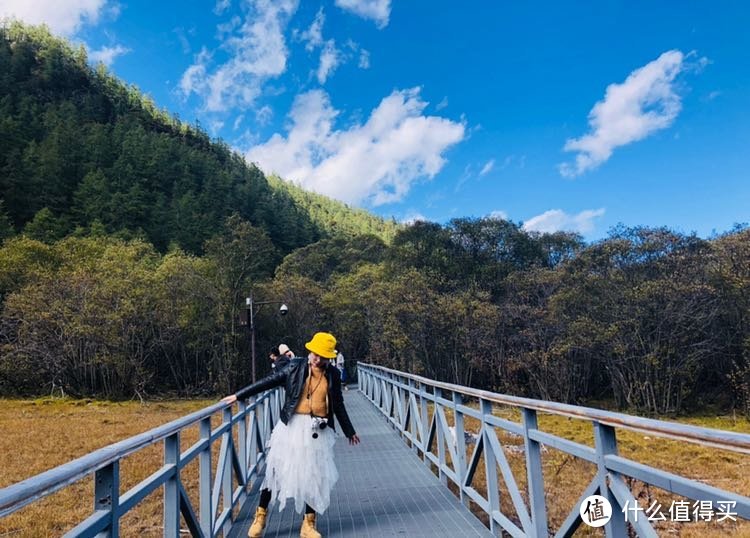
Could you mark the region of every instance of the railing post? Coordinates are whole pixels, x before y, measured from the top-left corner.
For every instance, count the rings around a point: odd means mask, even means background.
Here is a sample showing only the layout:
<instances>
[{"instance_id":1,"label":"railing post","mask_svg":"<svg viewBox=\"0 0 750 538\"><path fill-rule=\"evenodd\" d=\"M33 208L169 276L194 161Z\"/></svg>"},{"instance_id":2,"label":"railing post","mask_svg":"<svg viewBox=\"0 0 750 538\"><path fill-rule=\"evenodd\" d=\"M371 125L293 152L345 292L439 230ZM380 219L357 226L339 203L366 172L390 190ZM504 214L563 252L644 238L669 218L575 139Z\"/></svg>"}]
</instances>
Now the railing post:
<instances>
[{"instance_id":1,"label":"railing post","mask_svg":"<svg viewBox=\"0 0 750 538\"><path fill-rule=\"evenodd\" d=\"M258 446L258 434L260 426L258 411L258 407L256 403L256 397L252 396L250 406L252 410L248 413L252 418L250 428L248 431L249 440L248 447L248 459L252 458L251 466L257 466L260 458L260 453L263 447Z\"/></svg>"},{"instance_id":2,"label":"railing post","mask_svg":"<svg viewBox=\"0 0 750 538\"><path fill-rule=\"evenodd\" d=\"M384 386L385 382L384 378L380 378L376 380L377 388L377 404L382 411L387 415L387 397L384 391Z\"/></svg>"},{"instance_id":3,"label":"railing post","mask_svg":"<svg viewBox=\"0 0 750 538\"><path fill-rule=\"evenodd\" d=\"M538 426L536 411L531 409L522 408L522 416L529 494L529 500L533 530L537 538L546 538L548 534L548 528L542 467L541 448L540 442L532 440L529 436L529 430L536 430Z\"/></svg>"},{"instance_id":4,"label":"railing post","mask_svg":"<svg viewBox=\"0 0 750 538\"><path fill-rule=\"evenodd\" d=\"M381 382L381 399L383 403L383 408L387 417L390 419L391 417L391 411L392 391L390 383L391 375L390 373L385 374L384 378ZM392 427L392 422L388 425Z\"/></svg>"},{"instance_id":5,"label":"railing post","mask_svg":"<svg viewBox=\"0 0 750 538\"><path fill-rule=\"evenodd\" d=\"M408 381L408 386L409 388L407 396L408 399L407 404L407 413L410 419L410 431L412 439L411 443L411 447L414 452L418 454L418 434L417 436L418 428L418 423L419 411L416 405L412 405L412 401L416 402L415 394L416 392L416 385L414 380L410 378Z\"/></svg>"},{"instance_id":6,"label":"railing post","mask_svg":"<svg viewBox=\"0 0 750 538\"><path fill-rule=\"evenodd\" d=\"M248 472L247 429L247 405L244 400L239 402L239 408L240 420L238 426L238 448L240 463L240 467L242 474L242 479L237 482L248 484Z\"/></svg>"},{"instance_id":7,"label":"railing post","mask_svg":"<svg viewBox=\"0 0 750 538\"><path fill-rule=\"evenodd\" d=\"M408 391L400 386L402 382L402 379L394 379L394 384L395 391L397 395L397 399L395 403L398 407L396 413L398 417L399 427L402 438L405 437L406 427L405 418L406 420L407 407L408 401L405 400L405 396L408 397ZM395 384L397 381L398 385Z\"/></svg>"},{"instance_id":8,"label":"railing post","mask_svg":"<svg viewBox=\"0 0 750 538\"><path fill-rule=\"evenodd\" d=\"M276 422L280 421L280 415L284 400L285 400L285 388L281 388L275 393L275 398L274 402L275 406L275 410Z\"/></svg>"},{"instance_id":9,"label":"railing post","mask_svg":"<svg viewBox=\"0 0 750 538\"><path fill-rule=\"evenodd\" d=\"M259 429L261 433L261 437L264 443L268 442L268 438L270 433L269 422L267 418L269 409L270 402L266 399L267 400L260 401L256 403L257 414Z\"/></svg>"},{"instance_id":10,"label":"railing post","mask_svg":"<svg viewBox=\"0 0 750 538\"><path fill-rule=\"evenodd\" d=\"M419 388L420 398L419 403L423 428L421 437L422 453L423 463L429 467L429 461L427 457L427 453L429 449L428 442L430 425L428 421L428 413L427 390L424 383L420 383L420 390Z\"/></svg>"},{"instance_id":11,"label":"railing post","mask_svg":"<svg viewBox=\"0 0 750 538\"><path fill-rule=\"evenodd\" d=\"M109 518L108 527L105 532L100 534L100 536L110 538L118 538L119 534L119 461L116 461L96 471L94 483L94 510L98 511L102 510L109 511Z\"/></svg>"},{"instance_id":12,"label":"railing post","mask_svg":"<svg viewBox=\"0 0 750 538\"><path fill-rule=\"evenodd\" d=\"M208 443L200 453L199 458L199 484L200 506L200 522L202 531L205 537L209 538L212 534L213 524L213 509L211 499L212 490L211 443L210 439L211 435L211 418L208 417L201 420L200 425L200 438Z\"/></svg>"},{"instance_id":13,"label":"railing post","mask_svg":"<svg viewBox=\"0 0 750 538\"><path fill-rule=\"evenodd\" d=\"M381 399L386 416L390 417L391 396L391 392L389 389L389 380L390 374L386 375L381 383Z\"/></svg>"},{"instance_id":14,"label":"railing post","mask_svg":"<svg viewBox=\"0 0 750 538\"><path fill-rule=\"evenodd\" d=\"M453 396L454 422L454 428L456 440L456 453L458 461L454 462L454 468L457 474L459 489L459 496L462 503L468 508L469 506L469 499L464 494L464 481L466 474L466 468L467 464L466 457L466 450L464 416L458 408L463 403L461 394L454 391Z\"/></svg>"},{"instance_id":15,"label":"railing post","mask_svg":"<svg viewBox=\"0 0 750 538\"><path fill-rule=\"evenodd\" d=\"M484 451L487 497L489 505L490 529L492 533L496 535L502 531L495 519L494 512L500 512L500 496L497 473L498 469L496 460L489 437L490 433L494 434L494 429L487 421L487 416L491 416L493 408L492 402L483 399L479 401L482 414L482 430Z\"/></svg>"},{"instance_id":16,"label":"railing post","mask_svg":"<svg viewBox=\"0 0 750 538\"><path fill-rule=\"evenodd\" d=\"M223 506L224 510L229 510L230 514L225 521L222 531L225 537L231 528L233 519L232 513L232 475L233 471L232 458L233 445L232 438L232 426L231 428L232 415L231 406L224 409L223 416L223 423L229 425L228 430L223 434L226 436L227 450L224 469L222 475L222 492Z\"/></svg>"},{"instance_id":17,"label":"railing post","mask_svg":"<svg viewBox=\"0 0 750 538\"><path fill-rule=\"evenodd\" d=\"M608 473L604 459L608 455L617 455L618 451L617 446L616 433L613 427L594 421L594 431L598 470L598 478L600 491L600 495L606 498L610 503L612 507L612 516L609 522L605 526L605 533L608 538L618 538L623 536L627 536L627 526L622 509L615 496L610 489L608 483Z\"/></svg>"},{"instance_id":18,"label":"railing post","mask_svg":"<svg viewBox=\"0 0 750 538\"><path fill-rule=\"evenodd\" d=\"M444 471L446 464L445 435L447 433L442 430L440 421L437 420L438 406L443 404L438 403L438 398L442 398L442 389L435 387L434 392L435 401L434 403L433 418L435 419L435 423L439 465L438 466L438 475L441 482L445 485L448 483L447 476Z\"/></svg>"},{"instance_id":19,"label":"railing post","mask_svg":"<svg viewBox=\"0 0 750 538\"><path fill-rule=\"evenodd\" d=\"M170 538L178 538L180 529L180 502L179 479L179 462L180 452L179 431L165 438L164 443L164 465L174 465L174 472L166 481L164 485L163 518L163 526L164 536Z\"/></svg>"}]
</instances>

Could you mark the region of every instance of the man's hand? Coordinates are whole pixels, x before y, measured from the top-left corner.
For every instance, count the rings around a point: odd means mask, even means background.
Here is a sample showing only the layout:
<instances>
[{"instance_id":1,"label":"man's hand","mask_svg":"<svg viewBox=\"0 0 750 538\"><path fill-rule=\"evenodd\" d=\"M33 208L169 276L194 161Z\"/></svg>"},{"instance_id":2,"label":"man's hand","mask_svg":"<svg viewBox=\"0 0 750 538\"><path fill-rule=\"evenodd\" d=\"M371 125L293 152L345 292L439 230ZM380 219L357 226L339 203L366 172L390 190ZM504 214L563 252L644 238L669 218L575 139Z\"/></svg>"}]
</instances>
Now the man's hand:
<instances>
[{"instance_id":1,"label":"man's hand","mask_svg":"<svg viewBox=\"0 0 750 538\"><path fill-rule=\"evenodd\" d=\"M356 445L360 443L360 437L359 439L358 435L354 434L352 437L348 438L349 444L352 445Z\"/></svg>"},{"instance_id":2,"label":"man's hand","mask_svg":"<svg viewBox=\"0 0 750 538\"><path fill-rule=\"evenodd\" d=\"M222 403L230 405L237 401L237 397L235 394L227 396L221 400L221 404Z\"/></svg>"}]
</instances>

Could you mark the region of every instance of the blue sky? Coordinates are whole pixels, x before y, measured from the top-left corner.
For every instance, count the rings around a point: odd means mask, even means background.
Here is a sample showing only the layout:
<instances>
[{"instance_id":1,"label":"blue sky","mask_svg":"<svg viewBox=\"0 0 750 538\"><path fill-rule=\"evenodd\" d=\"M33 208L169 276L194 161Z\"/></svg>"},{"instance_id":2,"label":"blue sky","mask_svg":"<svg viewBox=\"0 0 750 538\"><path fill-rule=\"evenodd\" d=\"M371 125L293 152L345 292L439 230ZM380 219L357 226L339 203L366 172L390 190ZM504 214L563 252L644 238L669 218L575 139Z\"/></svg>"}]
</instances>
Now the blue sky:
<instances>
[{"instance_id":1,"label":"blue sky","mask_svg":"<svg viewBox=\"0 0 750 538\"><path fill-rule=\"evenodd\" d=\"M613 224L664 226L705 236L730 229L734 223L750 221L750 32L750 7L741 1L710 6L704 2L541 2L374 0L209 0L202 2L163 2L96 0L0 0L0 16L11 15L33 23L46 22L55 33L88 45L92 62L104 60L115 74L152 96L158 105L220 137L267 172L275 172L306 187L396 220L423 218L444 223L453 217L500 215L538 231L575 230L591 241L602 237Z\"/></svg>"}]
</instances>

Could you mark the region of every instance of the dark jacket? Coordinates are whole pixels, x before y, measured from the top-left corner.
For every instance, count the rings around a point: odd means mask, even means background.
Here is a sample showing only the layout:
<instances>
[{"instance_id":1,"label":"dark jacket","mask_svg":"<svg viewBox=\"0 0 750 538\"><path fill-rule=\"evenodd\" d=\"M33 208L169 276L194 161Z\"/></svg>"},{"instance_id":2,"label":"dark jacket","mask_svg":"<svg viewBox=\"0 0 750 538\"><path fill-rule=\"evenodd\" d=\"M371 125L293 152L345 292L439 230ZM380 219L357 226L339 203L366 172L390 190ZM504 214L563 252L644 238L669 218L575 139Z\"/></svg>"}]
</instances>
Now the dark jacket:
<instances>
[{"instance_id":1,"label":"dark jacket","mask_svg":"<svg viewBox=\"0 0 750 538\"><path fill-rule=\"evenodd\" d=\"M294 358L285 366L275 368L272 374L242 389L236 393L237 399L244 399L269 389L284 385L286 394L285 401L280 413L280 419L287 425L298 404L309 373L308 358ZM347 438L351 438L356 433L351 423L344 405L341 387L341 380L339 370L326 362L324 370L328 384L328 422L331 428L334 428L334 414Z\"/></svg>"},{"instance_id":2,"label":"dark jacket","mask_svg":"<svg viewBox=\"0 0 750 538\"><path fill-rule=\"evenodd\" d=\"M290 363L290 359L285 355L280 355L274 362L273 366L274 370L279 370L283 368Z\"/></svg>"}]
</instances>

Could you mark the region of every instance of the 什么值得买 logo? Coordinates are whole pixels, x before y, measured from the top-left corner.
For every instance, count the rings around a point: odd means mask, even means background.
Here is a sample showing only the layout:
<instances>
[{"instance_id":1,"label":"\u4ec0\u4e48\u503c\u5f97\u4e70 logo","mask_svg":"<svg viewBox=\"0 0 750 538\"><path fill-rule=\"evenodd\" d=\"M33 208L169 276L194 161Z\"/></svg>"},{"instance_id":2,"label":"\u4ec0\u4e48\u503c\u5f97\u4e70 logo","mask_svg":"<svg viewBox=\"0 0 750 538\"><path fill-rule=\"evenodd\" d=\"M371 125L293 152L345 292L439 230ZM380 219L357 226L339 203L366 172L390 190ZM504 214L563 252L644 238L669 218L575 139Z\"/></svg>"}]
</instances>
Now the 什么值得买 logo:
<instances>
[{"instance_id":1,"label":"\u4ec0\u4e48\u503c\u5f97\u4e70 logo","mask_svg":"<svg viewBox=\"0 0 750 538\"><path fill-rule=\"evenodd\" d=\"M579 509L580 515L583 522L592 527L600 527L608 523L612 516L612 507L610 503L605 497L598 495L592 495L583 500Z\"/></svg>"}]
</instances>

